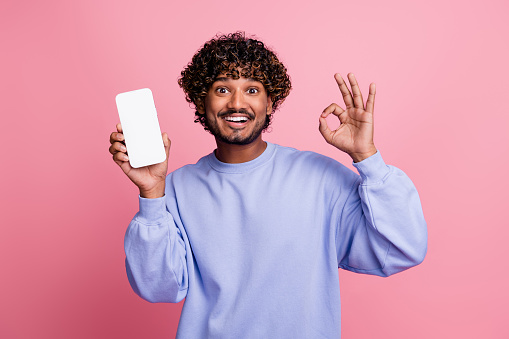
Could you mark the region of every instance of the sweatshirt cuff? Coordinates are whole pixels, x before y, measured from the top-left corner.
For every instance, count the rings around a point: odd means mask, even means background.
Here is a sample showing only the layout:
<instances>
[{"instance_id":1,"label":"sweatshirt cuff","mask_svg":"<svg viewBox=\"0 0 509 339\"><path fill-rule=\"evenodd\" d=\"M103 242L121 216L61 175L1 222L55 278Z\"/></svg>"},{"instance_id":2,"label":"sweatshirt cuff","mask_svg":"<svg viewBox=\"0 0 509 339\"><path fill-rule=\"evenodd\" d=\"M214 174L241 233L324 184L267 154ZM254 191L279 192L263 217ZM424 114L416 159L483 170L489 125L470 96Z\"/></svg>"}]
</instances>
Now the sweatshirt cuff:
<instances>
[{"instance_id":1,"label":"sweatshirt cuff","mask_svg":"<svg viewBox=\"0 0 509 339\"><path fill-rule=\"evenodd\" d=\"M386 165L380 154L378 150L375 154L367 158L362 161L357 163L353 163L353 165L358 171L362 179L362 184L373 184L377 183L382 182L384 178L388 175L390 171L390 167Z\"/></svg>"},{"instance_id":2,"label":"sweatshirt cuff","mask_svg":"<svg viewBox=\"0 0 509 339\"><path fill-rule=\"evenodd\" d=\"M167 217L165 196L161 197L162 198L149 199L139 196L139 211L136 217L137 217L138 221L144 224L158 224L163 221Z\"/></svg>"}]
</instances>

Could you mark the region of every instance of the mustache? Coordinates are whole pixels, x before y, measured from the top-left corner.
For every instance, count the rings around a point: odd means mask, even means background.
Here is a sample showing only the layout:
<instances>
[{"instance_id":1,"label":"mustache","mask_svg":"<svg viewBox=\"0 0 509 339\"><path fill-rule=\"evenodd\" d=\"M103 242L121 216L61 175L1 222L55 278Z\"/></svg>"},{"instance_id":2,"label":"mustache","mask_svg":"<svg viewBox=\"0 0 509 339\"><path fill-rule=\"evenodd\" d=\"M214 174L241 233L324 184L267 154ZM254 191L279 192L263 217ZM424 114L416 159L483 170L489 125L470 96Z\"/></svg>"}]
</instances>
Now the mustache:
<instances>
[{"instance_id":1,"label":"mustache","mask_svg":"<svg viewBox=\"0 0 509 339\"><path fill-rule=\"evenodd\" d=\"M248 116L249 118L253 120L255 117L255 115L253 113L249 112L245 109L241 109L237 110L233 109L228 109L228 110L220 112L218 115L218 117L222 118L223 117L234 114L244 114Z\"/></svg>"}]
</instances>

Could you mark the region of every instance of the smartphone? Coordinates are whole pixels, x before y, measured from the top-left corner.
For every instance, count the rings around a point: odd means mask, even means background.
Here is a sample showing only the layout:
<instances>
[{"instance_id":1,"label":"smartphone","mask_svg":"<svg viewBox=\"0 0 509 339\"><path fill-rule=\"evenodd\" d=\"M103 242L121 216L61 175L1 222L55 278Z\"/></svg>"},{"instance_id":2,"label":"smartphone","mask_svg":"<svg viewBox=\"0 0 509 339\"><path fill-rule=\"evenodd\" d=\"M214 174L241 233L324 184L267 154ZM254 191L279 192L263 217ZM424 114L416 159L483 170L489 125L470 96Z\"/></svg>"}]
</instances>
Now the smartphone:
<instances>
[{"instance_id":1,"label":"smartphone","mask_svg":"<svg viewBox=\"0 0 509 339\"><path fill-rule=\"evenodd\" d=\"M121 93L116 96L116 103L121 123L130 164L134 168L138 168L159 163L164 162L166 158L166 154L163 142L152 92L149 88L145 88L137 90Z\"/></svg>"}]
</instances>

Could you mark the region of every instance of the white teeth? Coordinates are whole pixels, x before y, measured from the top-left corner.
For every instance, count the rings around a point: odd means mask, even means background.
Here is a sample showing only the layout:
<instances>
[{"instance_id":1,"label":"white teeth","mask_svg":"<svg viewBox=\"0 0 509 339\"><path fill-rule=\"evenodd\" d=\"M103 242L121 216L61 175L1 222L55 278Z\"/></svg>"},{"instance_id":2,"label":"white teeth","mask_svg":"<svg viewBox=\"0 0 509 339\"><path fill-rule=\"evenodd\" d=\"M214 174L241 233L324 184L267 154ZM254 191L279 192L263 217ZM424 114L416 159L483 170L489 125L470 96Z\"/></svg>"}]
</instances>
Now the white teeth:
<instances>
[{"instance_id":1,"label":"white teeth","mask_svg":"<svg viewBox=\"0 0 509 339\"><path fill-rule=\"evenodd\" d=\"M245 117L226 117L225 120L233 122L247 122L248 119Z\"/></svg>"}]
</instances>

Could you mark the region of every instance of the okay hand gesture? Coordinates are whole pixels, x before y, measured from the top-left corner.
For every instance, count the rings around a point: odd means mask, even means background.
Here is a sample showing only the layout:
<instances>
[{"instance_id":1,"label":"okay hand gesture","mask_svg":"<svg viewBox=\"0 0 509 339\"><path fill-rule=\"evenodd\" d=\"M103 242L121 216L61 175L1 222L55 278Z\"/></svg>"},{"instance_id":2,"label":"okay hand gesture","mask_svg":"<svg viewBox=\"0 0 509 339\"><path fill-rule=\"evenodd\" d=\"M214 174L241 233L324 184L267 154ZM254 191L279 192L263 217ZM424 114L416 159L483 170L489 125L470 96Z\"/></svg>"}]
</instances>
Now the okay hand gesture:
<instances>
[{"instance_id":1,"label":"okay hand gesture","mask_svg":"<svg viewBox=\"0 0 509 339\"><path fill-rule=\"evenodd\" d=\"M319 129L321 134L328 143L345 152L350 155L354 162L359 162L376 153L376 148L373 141L373 114L376 88L374 83L370 84L368 98L365 105L356 79L352 73L348 73L348 78L352 92L352 94L340 74L335 74L335 79L342 94L346 109L341 108L340 106L334 103L328 106L321 115ZM340 125L336 130L332 131L328 125L326 119L331 113L338 117Z\"/></svg>"}]
</instances>

